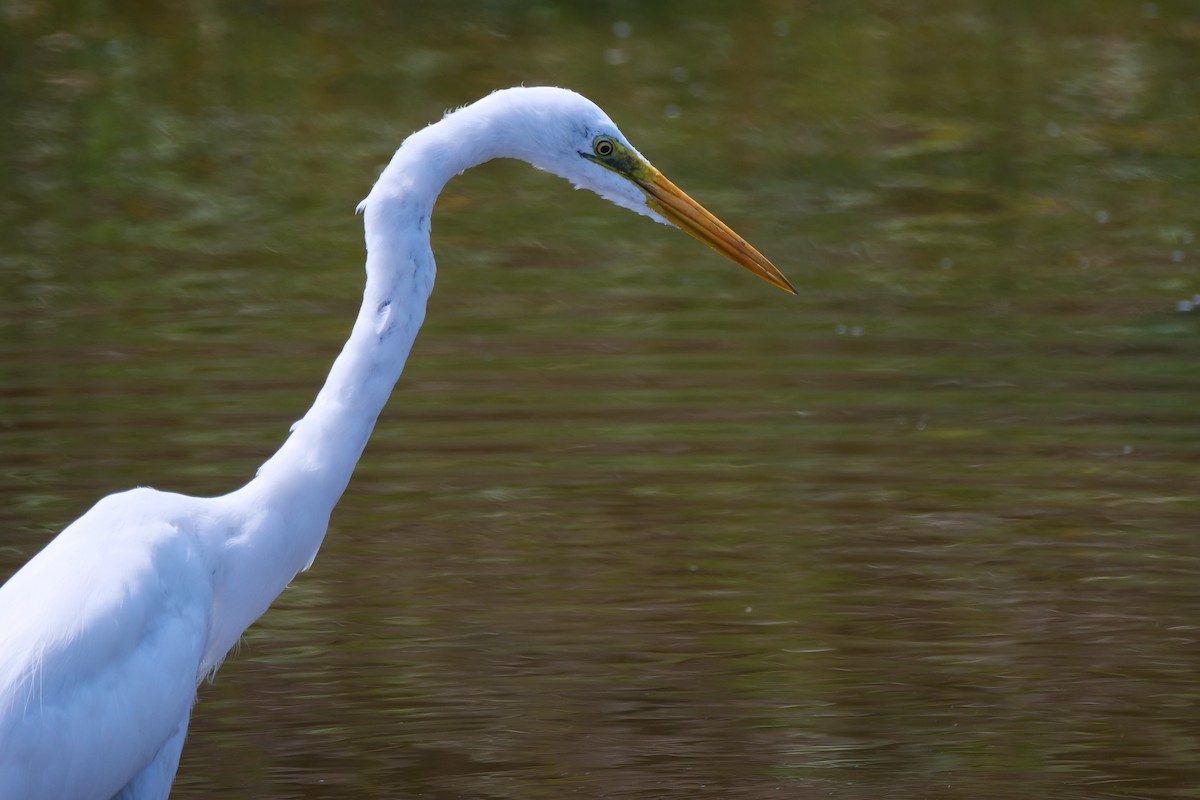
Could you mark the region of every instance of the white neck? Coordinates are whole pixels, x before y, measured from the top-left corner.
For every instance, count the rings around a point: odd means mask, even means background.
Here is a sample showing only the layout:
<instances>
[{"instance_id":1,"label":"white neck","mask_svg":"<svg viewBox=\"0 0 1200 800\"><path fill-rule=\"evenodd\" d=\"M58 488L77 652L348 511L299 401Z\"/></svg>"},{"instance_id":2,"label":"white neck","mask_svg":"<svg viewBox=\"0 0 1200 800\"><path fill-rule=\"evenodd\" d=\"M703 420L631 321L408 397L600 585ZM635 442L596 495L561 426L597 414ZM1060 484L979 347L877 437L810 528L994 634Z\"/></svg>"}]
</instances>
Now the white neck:
<instances>
[{"instance_id":1,"label":"white neck","mask_svg":"<svg viewBox=\"0 0 1200 800\"><path fill-rule=\"evenodd\" d=\"M458 169L448 175L433 173L420 137L414 135L399 149L362 206L367 248L367 277L363 300L351 334L310 409L292 428L291 435L277 453L263 465L245 490L289 517L290 535L307 542L292 541L300 561L291 565L299 570L310 562L324 534L330 512L343 493L372 432L375 423L401 373L424 318L426 305L433 288L435 267L430 245L430 217L434 200L449 176L474 164L460 161Z\"/></svg>"},{"instance_id":2,"label":"white neck","mask_svg":"<svg viewBox=\"0 0 1200 800\"><path fill-rule=\"evenodd\" d=\"M243 488L216 500L232 510L239 523L226 529L215 544L216 613L205 658L205 670L214 667L250 623L258 617L298 572L310 565L324 537L332 509L344 492L378 417L400 375L424 317L426 304L434 283L435 267L429 241L430 216L435 198L450 177L496 154L455 146L455 127L471 122L470 107L410 137L397 152L362 205L367 248L366 283L362 304L349 338L311 408L292 428L290 437Z\"/></svg>"},{"instance_id":3,"label":"white neck","mask_svg":"<svg viewBox=\"0 0 1200 800\"><path fill-rule=\"evenodd\" d=\"M423 319L436 271L430 245L430 218L436 197L452 176L501 154L486 145L497 138L485 133L511 121L491 113L482 103L465 108L407 138L359 208L363 212L367 254L364 300L349 338L310 410L292 427L292 434L278 452L260 468L257 476L247 487L269 502L288 507L303 505L315 519L325 519L343 492L380 413L400 375Z\"/></svg>"}]
</instances>

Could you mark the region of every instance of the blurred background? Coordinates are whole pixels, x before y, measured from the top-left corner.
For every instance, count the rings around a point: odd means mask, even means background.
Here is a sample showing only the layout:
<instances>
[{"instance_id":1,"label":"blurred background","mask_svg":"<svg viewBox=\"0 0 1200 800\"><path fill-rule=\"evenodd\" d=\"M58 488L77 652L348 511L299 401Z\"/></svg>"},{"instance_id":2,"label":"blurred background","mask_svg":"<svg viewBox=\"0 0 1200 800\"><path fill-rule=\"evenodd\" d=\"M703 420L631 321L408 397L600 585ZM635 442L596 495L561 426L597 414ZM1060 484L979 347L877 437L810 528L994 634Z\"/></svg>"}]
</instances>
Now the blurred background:
<instances>
[{"instance_id":1,"label":"blurred background","mask_svg":"<svg viewBox=\"0 0 1200 800\"><path fill-rule=\"evenodd\" d=\"M512 161L487 164L448 185L433 224L439 275L425 330L314 564L256 625L200 697L173 798L986 798L1197 798L1200 754L1200 11L1193 0L891 0L716 2L49 2L4 0L0 15L0 579L104 494L137 485L211 496L244 483L306 409L349 330L362 288L362 228L352 210L407 133L494 89L522 83L567 85L598 101L655 165L769 255L802 292L790 299L691 240Z\"/></svg>"}]
</instances>

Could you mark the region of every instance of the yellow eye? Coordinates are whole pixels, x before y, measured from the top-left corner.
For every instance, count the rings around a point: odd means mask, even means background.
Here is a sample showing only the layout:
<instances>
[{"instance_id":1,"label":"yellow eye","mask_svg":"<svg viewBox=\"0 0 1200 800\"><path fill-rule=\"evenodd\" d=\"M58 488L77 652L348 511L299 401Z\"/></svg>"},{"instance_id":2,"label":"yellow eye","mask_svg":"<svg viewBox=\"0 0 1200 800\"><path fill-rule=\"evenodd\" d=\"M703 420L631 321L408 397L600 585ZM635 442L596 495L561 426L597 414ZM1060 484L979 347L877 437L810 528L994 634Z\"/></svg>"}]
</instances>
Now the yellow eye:
<instances>
[{"instance_id":1,"label":"yellow eye","mask_svg":"<svg viewBox=\"0 0 1200 800\"><path fill-rule=\"evenodd\" d=\"M602 158L611 156L614 153L616 146L613 140L604 136L599 136L594 141L593 148L595 155Z\"/></svg>"}]
</instances>

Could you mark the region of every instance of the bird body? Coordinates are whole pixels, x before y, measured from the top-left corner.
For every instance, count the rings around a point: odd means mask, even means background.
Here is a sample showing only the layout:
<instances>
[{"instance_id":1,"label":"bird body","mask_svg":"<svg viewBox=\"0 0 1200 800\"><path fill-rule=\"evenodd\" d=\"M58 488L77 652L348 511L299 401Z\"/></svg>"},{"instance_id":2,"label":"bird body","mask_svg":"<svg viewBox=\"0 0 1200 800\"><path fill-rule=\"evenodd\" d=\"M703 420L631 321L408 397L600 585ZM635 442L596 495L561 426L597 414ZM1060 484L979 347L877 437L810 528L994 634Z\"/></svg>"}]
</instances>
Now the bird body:
<instances>
[{"instance_id":1,"label":"bird body","mask_svg":"<svg viewBox=\"0 0 1200 800\"><path fill-rule=\"evenodd\" d=\"M499 156L522 159L660 222L673 223L783 289L792 287L764 257L667 181L637 153L598 106L571 91L547 88L520 88L497 92L408 137L362 204L367 251L364 299L348 340L311 408L292 428L289 438L245 486L220 497L198 498L143 488L107 496L65 529L0 588L0 800L142 800L166 798L175 775L198 682L215 669L249 626L298 573L312 565L334 506L345 489L380 413L401 373L422 322L436 272L429 241L432 204L448 179L470 167Z\"/></svg>"},{"instance_id":2,"label":"bird body","mask_svg":"<svg viewBox=\"0 0 1200 800\"><path fill-rule=\"evenodd\" d=\"M0 770L0 798L111 798L154 760L178 732L179 744L162 758L177 761L206 643L214 593L204 565L214 561L199 535L208 520L188 513L201 510L205 501L140 488L106 497L66 529L0 589Z\"/></svg>"}]
</instances>

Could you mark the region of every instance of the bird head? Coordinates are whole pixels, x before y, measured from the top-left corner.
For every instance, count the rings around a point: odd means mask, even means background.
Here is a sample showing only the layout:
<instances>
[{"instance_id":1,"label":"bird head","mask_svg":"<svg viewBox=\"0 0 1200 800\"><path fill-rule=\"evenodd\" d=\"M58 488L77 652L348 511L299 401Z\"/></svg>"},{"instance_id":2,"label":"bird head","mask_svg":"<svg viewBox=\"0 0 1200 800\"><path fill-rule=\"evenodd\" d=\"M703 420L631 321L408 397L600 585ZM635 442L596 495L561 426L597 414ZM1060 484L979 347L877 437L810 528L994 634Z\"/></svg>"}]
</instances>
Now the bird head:
<instances>
[{"instance_id":1,"label":"bird head","mask_svg":"<svg viewBox=\"0 0 1200 800\"><path fill-rule=\"evenodd\" d=\"M516 152L496 154L521 158L539 168L562 176L580 188L588 189L617 205L677 227L768 282L794 295L796 291L786 277L758 250L676 186L635 149L601 109L577 93L563 89L545 87L519 88L499 91L482 101L505 109L499 115L510 129L505 139L515 147Z\"/></svg>"}]
</instances>

